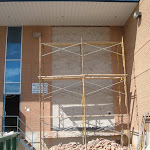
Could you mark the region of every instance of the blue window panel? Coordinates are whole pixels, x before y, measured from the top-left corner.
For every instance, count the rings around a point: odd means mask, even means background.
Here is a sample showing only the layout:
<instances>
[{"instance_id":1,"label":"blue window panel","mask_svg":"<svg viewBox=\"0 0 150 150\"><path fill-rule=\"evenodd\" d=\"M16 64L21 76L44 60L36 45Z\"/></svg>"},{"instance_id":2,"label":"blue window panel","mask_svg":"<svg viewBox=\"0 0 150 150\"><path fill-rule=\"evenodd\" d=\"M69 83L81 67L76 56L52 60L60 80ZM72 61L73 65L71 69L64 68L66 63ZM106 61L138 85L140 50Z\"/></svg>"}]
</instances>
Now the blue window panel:
<instances>
[{"instance_id":1,"label":"blue window panel","mask_svg":"<svg viewBox=\"0 0 150 150\"><path fill-rule=\"evenodd\" d=\"M7 52L6 59L20 59L21 57L21 43L8 43L7 46Z\"/></svg>"},{"instance_id":2,"label":"blue window panel","mask_svg":"<svg viewBox=\"0 0 150 150\"><path fill-rule=\"evenodd\" d=\"M20 61L6 61L6 67L5 78L5 82L20 82L20 71L21 73L20 68Z\"/></svg>"},{"instance_id":3,"label":"blue window panel","mask_svg":"<svg viewBox=\"0 0 150 150\"><path fill-rule=\"evenodd\" d=\"M5 86L5 94L20 94L20 83L6 83Z\"/></svg>"},{"instance_id":4,"label":"blue window panel","mask_svg":"<svg viewBox=\"0 0 150 150\"><path fill-rule=\"evenodd\" d=\"M6 59L20 59L21 57L21 34L22 28L20 27L8 27L8 31L7 42L7 50Z\"/></svg>"}]
</instances>

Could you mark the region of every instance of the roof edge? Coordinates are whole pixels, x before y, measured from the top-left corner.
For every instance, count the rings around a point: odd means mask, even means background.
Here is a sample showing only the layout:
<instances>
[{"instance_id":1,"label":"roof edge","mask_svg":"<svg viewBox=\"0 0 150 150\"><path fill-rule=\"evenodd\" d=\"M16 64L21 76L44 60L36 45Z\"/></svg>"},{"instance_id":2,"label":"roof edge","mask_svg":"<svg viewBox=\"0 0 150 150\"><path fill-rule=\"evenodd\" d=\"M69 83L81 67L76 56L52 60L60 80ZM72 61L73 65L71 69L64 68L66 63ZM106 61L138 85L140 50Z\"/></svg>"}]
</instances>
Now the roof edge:
<instances>
[{"instance_id":1,"label":"roof edge","mask_svg":"<svg viewBox=\"0 0 150 150\"><path fill-rule=\"evenodd\" d=\"M38 1L36 2L42 1L40 2L51 1L66 1L67 2L71 1L71 2L75 1L82 2L138 2L141 0L0 0L0 2L34 2Z\"/></svg>"}]
</instances>

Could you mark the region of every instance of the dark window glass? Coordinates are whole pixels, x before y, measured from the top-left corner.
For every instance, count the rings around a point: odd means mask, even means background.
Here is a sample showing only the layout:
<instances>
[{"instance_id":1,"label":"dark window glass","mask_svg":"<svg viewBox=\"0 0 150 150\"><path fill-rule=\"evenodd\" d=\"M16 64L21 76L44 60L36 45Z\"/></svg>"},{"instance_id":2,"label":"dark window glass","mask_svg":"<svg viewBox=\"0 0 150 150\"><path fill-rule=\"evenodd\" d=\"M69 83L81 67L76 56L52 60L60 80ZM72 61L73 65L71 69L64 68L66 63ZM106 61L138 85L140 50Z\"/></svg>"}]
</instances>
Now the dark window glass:
<instances>
[{"instance_id":1,"label":"dark window glass","mask_svg":"<svg viewBox=\"0 0 150 150\"><path fill-rule=\"evenodd\" d=\"M22 28L20 27L9 27L8 29L7 44L7 50L6 59L20 59L21 57L21 32Z\"/></svg>"},{"instance_id":2,"label":"dark window glass","mask_svg":"<svg viewBox=\"0 0 150 150\"><path fill-rule=\"evenodd\" d=\"M5 93L8 94L19 94L20 92L20 83L6 83L5 86Z\"/></svg>"},{"instance_id":3,"label":"dark window glass","mask_svg":"<svg viewBox=\"0 0 150 150\"><path fill-rule=\"evenodd\" d=\"M6 61L6 71L5 78L5 82L20 82L20 61Z\"/></svg>"}]
</instances>

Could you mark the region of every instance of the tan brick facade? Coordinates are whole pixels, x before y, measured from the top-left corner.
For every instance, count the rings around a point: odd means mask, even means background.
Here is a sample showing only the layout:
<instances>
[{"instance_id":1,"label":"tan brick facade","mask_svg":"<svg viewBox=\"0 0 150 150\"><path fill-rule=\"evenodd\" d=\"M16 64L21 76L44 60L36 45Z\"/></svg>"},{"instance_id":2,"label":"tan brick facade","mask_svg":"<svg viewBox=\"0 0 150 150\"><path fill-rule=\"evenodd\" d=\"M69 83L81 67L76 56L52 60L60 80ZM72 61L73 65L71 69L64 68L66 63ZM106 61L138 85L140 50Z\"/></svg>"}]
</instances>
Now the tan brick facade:
<instances>
[{"instance_id":1,"label":"tan brick facade","mask_svg":"<svg viewBox=\"0 0 150 150\"><path fill-rule=\"evenodd\" d=\"M126 24L125 23L124 30L125 47L126 57L127 72L128 76L127 78L128 88L128 98L130 105L131 125L131 131L136 133L140 131L141 124L142 118L145 113L146 112L150 112L150 105L149 101L150 97L150 78L149 80L150 74L150 44L150 4L149 0L141 0L138 7L137 7L135 11L139 10L142 14L142 15L141 19L133 19L132 14L130 17ZM133 143L136 144L135 140L138 138L133 136Z\"/></svg>"},{"instance_id":2,"label":"tan brick facade","mask_svg":"<svg viewBox=\"0 0 150 150\"><path fill-rule=\"evenodd\" d=\"M40 27L36 27L32 26L34 27L23 27L23 34L22 53L22 72L21 83L22 81L21 90L21 118L31 129L35 131L39 131L40 127L40 113L39 98L39 94L32 94L32 83L37 83L39 82L38 78L39 72L39 40L35 38L32 37L33 32L41 32L42 38L42 42L50 42L51 40L51 27L47 26ZM49 100L45 102L45 115L50 115L50 110L51 112L50 106L50 102ZM47 69L45 69L45 73L50 74L51 70L50 64L51 66L50 57L47 57L48 60L49 58L49 63L46 64ZM25 109L25 107L30 108L30 110L28 113ZM51 50L49 49L48 49L49 51Z\"/></svg>"},{"instance_id":3,"label":"tan brick facade","mask_svg":"<svg viewBox=\"0 0 150 150\"><path fill-rule=\"evenodd\" d=\"M49 26L44 26L40 27L36 26L24 26L22 32L23 30L22 36L23 34L22 53L22 66L21 87L21 105L20 109L21 113L21 118L24 122L26 124L30 127L35 131L39 131L39 124L40 126L39 120L40 114L39 107L40 109L39 102L39 95L37 94L32 94L32 83L37 83L39 82L38 78L39 72L39 40L34 38L33 37L33 32L41 32L42 38L42 42L50 42L51 40L51 27ZM110 27L110 41L120 42L123 32L123 27ZM44 70L44 74L49 75L51 74L51 59L49 55L47 58L46 56L46 61L43 63L47 63L45 66ZM112 73L118 73L117 66L116 68L117 64L116 54L112 54ZM112 93L114 94L114 113L119 113L120 111L118 105L119 105L118 100L118 96L116 93ZM49 99L45 104L45 115L49 116L51 113L51 102ZM120 67L119 71L121 74L122 70L122 60L120 57ZM4 53L3 56L3 62L4 60L5 62L5 49L3 49L4 51L0 51ZM122 109L122 113L126 113L126 109ZM3 80L4 76L1 76L2 83L4 82ZM24 108L29 108L30 110L29 112ZM116 47L112 49L116 52ZM6 31L6 27L3 27L3 31L5 29ZM46 49L46 51L50 51L50 49ZM27 130L22 127L23 128L25 132ZM51 120L47 120L48 123ZM121 107L124 108L124 105ZM5 34L5 38L6 40L6 36ZM4 65L4 61L3 63L3 67ZM3 74L1 75L4 75L4 71ZM3 107L2 104L1 107Z\"/></svg>"}]
</instances>

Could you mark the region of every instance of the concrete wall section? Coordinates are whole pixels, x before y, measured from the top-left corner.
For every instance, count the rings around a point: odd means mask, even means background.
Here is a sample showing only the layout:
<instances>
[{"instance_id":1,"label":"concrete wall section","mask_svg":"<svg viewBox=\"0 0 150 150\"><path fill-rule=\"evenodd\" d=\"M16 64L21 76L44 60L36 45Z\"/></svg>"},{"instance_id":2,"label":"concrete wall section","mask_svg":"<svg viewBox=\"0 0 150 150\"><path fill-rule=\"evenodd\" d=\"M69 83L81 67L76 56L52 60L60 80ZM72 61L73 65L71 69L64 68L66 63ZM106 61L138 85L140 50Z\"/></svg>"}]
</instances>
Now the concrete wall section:
<instances>
[{"instance_id":1,"label":"concrete wall section","mask_svg":"<svg viewBox=\"0 0 150 150\"><path fill-rule=\"evenodd\" d=\"M69 86L66 90L61 90L52 94L52 115L57 116L62 115L66 116L75 115L82 115L81 102L81 85L80 81L53 81L52 85L56 87L53 87L52 90L57 90L57 87L61 87L61 88ZM112 80L87 80L85 83L86 103L86 115L93 115L106 114L109 112L114 113L113 102L113 94L111 90L101 90L96 92L92 92L101 88L112 84ZM73 42L74 43L80 43L82 38L84 42L103 41L110 41L110 31L109 27L52 27L52 42L61 43ZM73 54L65 51L61 51L57 53L53 53L52 58L52 75L63 75L67 74L70 75L77 74L81 74L81 65L80 46L76 47L73 47L66 49L77 54ZM98 74L107 73L112 73L112 59L111 54L107 51L101 51L96 53L93 53L84 57L84 73L100 73ZM76 130L82 126L82 118L74 118L64 119L55 118L53 121L53 128L58 128L60 129L72 127ZM100 127L110 125L110 122L105 118L96 117L98 118L87 118L87 127ZM89 45L84 47L84 55L95 51L103 47L104 46L94 47ZM113 118L108 118L110 119L114 122ZM52 49L53 51L56 49Z\"/></svg>"},{"instance_id":2,"label":"concrete wall section","mask_svg":"<svg viewBox=\"0 0 150 150\"><path fill-rule=\"evenodd\" d=\"M3 111L3 96L4 90L3 92L4 88L4 75L5 61L5 56L6 42L7 27L1 26L0 27L0 86L1 84L0 91L0 116L2 115Z\"/></svg>"},{"instance_id":3,"label":"concrete wall section","mask_svg":"<svg viewBox=\"0 0 150 150\"><path fill-rule=\"evenodd\" d=\"M127 76L128 88L128 99L130 103L131 127L131 131L133 132L133 135L139 133L143 116L146 112L150 113L150 103L149 105L150 93L149 91L150 87L150 62L149 64L150 58L150 32L149 27L150 29L150 5L149 0L141 0L139 4L135 11L139 11L143 13L141 19L133 19L132 14L131 16L127 22L124 27L125 46L126 58L127 70L128 78ZM137 137L133 136L133 142L136 146L137 141ZM148 143L149 145L149 141L147 141Z\"/></svg>"}]
</instances>

